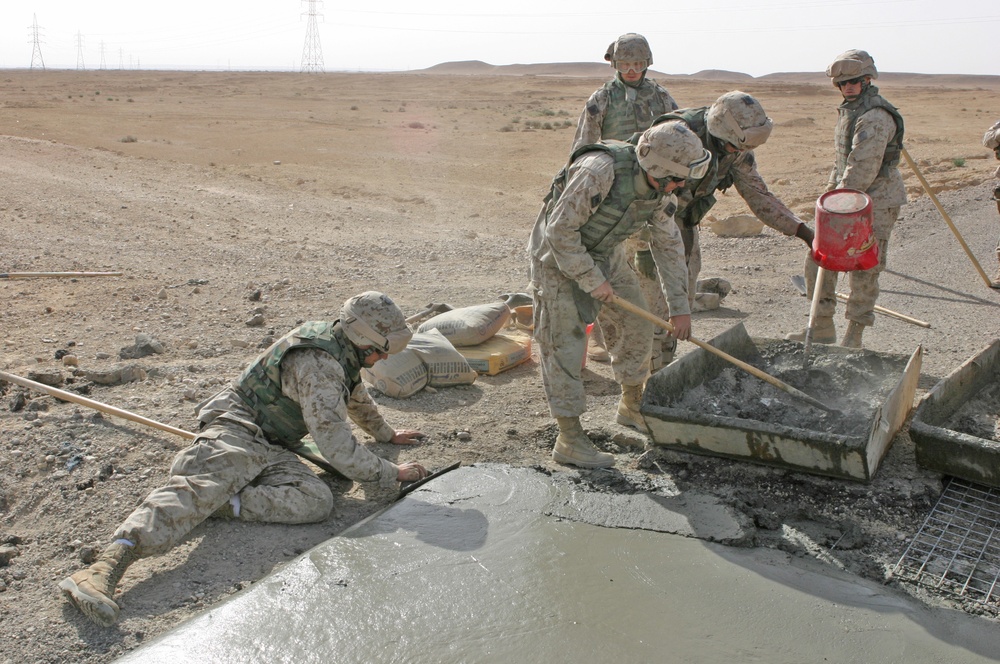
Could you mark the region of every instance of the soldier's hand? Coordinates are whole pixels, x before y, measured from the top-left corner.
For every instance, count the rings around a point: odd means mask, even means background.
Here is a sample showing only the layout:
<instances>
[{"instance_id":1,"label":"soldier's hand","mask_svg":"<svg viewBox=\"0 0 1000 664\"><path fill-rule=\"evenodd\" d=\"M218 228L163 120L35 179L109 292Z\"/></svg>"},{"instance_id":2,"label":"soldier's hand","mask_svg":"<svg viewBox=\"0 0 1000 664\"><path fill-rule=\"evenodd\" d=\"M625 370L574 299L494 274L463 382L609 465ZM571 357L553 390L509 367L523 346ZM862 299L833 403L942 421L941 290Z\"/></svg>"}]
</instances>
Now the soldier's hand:
<instances>
[{"instance_id":1,"label":"soldier's hand","mask_svg":"<svg viewBox=\"0 0 1000 664\"><path fill-rule=\"evenodd\" d=\"M596 289L590 292L591 296L600 301L607 303L609 303L613 301L615 293L609 281L605 281Z\"/></svg>"},{"instance_id":2,"label":"soldier's hand","mask_svg":"<svg viewBox=\"0 0 1000 664\"><path fill-rule=\"evenodd\" d=\"M414 430L402 429L404 430L397 430L394 435L390 440L391 443L397 445L407 445L414 444L422 440L426 437L422 432Z\"/></svg>"},{"instance_id":3,"label":"soldier's hand","mask_svg":"<svg viewBox=\"0 0 1000 664\"><path fill-rule=\"evenodd\" d=\"M691 319L690 315L680 315L676 316L671 316L669 320L670 323L674 328L673 336L681 340L686 340L690 338L691 334Z\"/></svg>"},{"instance_id":4,"label":"soldier's hand","mask_svg":"<svg viewBox=\"0 0 1000 664\"><path fill-rule=\"evenodd\" d=\"M414 462L409 462L398 466L397 481L402 482L414 482L422 479L428 475L427 471L420 463Z\"/></svg>"},{"instance_id":5,"label":"soldier's hand","mask_svg":"<svg viewBox=\"0 0 1000 664\"><path fill-rule=\"evenodd\" d=\"M635 253L634 264L637 272L648 279L656 279L657 276L655 263L653 259L651 250L640 250Z\"/></svg>"}]
</instances>

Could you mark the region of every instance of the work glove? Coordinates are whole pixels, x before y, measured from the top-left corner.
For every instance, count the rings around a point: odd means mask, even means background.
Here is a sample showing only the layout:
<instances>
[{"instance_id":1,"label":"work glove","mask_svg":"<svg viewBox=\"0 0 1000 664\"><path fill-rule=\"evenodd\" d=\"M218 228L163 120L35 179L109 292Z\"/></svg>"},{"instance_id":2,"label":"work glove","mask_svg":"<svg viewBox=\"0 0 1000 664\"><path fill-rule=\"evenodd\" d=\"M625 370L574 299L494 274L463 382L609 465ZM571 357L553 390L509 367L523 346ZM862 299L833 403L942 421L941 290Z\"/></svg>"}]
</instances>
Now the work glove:
<instances>
[{"instance_id":1,"label":"work glove","mask_svg":"<svg viewBox=\"0 0 1000 664\"><path fill-rule=\"evenodd\" d=\"M657 279L656 267L650 250L641 250L636 252L634 259L634 265L638 273L648 279Z\"/></svg>"},{"instance_id":2,"label":"work glove","mask_svg":"<svg viewBox=\"0 0 1000 664\"><path fill-rule=\"evenodd\" d=\"M803 240L810 249L812 248L814 237L814 233L805 223L800 223L796 231L795 236Z\"/></svg>"}]
</instances>

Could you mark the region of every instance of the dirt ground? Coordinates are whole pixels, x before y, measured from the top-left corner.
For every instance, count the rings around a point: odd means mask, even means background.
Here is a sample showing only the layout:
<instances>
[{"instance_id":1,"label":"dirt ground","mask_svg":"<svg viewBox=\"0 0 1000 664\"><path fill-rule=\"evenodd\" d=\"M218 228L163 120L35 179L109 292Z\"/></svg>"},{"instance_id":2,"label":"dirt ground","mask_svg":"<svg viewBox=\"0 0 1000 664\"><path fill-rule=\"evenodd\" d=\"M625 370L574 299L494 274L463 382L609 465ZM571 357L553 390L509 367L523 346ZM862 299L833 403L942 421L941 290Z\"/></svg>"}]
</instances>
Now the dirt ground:
<instances>
[{"instance_id":1,"label":"dirt ground","mask_svg":"<svg viewBox=\"0 0 1000 664\"><path fill-rule=\"evenodd\" d=\"M0 75L0 272L121 270L124 276L92 279L0 279L0 370L21 375L58 372L65 388L185 430L194 427L193 406L233 377L272 339L303 321L334 318L344 298L368 288L386 291L410 314L433 302L459 306L484 303L526 286L526 238L549 181L565 160L582 103L603 79L553 76L514 76L8 71ZM182 438L0 383L0 552L0 662L106 662L238 591L393 500L395 492L329 479L339 499L337 513L323 524L292 527L208 521L169 554L136 562L121 585L122 620L112 629L96 628L65 602L55 584L91 559L137 502L162 481ZM586 378L592 406L584 422L602 447L617 454L616 471L578 472L581 487L598 491L640 491L665 473L681 488L715 493L752 518L758 529L753 544L813 556L871 579L884 580L941 490L941 476L916 467L911 440L901 432L872 484L854 483L683 453L642 449L643 440L612 423L617 394L608 366L591 363ZM902 167L912 198L897 226L880 304L933 323L930 330L882 318L865 338L872 350L909 354L920 344L926 352L918 396L1000 334L1000 291L987 289L909 169ZM391 424L424 430L428 440L417 448L374 447L390 459L423 461L429 467L488 461L573 473L549 460L556 429L546 410L537 362L495 376L399 401L375 394ZM995 162L979 141L996 116L1000 79L894 78L881 88L907 119L907 147L990 275L999 219L989 196ZM777 126L758 155L761 171L777 195L808 220L829 172L838 93L820 80L722 80L679 77L661 79L682 105L700 106L737 87L757 95ZM805 324L809 306L788 281L801 270L804 246L767 229L758 237L728 240L703 229L704 276L725 276L734 286L721 309L695 315L694 333L705 340L741 320L753 336L778 337ZM996 611L900 584L900 591L996 621ZM164 352L132 360L119 358L141 332L161 341ZM124 368L141 379L104 385L86 376ZM715 216L746 212L737 194L722 195ZM246 325L258 313L264 324Z\"/></svg>"}]
</instances>

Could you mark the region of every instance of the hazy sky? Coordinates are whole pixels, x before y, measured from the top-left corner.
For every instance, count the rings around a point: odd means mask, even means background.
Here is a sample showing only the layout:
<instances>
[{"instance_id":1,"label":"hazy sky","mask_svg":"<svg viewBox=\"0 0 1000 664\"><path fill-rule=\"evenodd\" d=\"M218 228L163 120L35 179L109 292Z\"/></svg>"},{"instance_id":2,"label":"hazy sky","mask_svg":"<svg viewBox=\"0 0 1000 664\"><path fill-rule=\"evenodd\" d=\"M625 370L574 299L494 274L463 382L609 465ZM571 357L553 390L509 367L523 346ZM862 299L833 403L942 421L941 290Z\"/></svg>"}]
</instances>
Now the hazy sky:
<instances>
[{"instance_id":1,"label":"hazy sky","mask_svg":"<svg viewBox=\"0 0 1000 664\"><path fill-rule=\"evenodd\" d=\"M614 2L591 0L505 0L495 3L444 0L351 2L315 2L324 70L415 70L448 61L479 60L492 64L601 61L606 45L621 33L640 32L650 40L657 71L687 75L703 69L727 69L757 76L778 71L822 71L835 55L850 48L864 48L873 55L880 70L931 73L1000 74L1000 1L991 0L694 0L690 2ZM28 68L33 61L33 22L37 19L41 56L47 69L77 69L122 68L301 70L310 3L298 0L172 0L165 2L134 0L4 0L0 13L0 68ZM651 8L645 12L624 10L644 6Z\"/></svg>"}]
</instances>

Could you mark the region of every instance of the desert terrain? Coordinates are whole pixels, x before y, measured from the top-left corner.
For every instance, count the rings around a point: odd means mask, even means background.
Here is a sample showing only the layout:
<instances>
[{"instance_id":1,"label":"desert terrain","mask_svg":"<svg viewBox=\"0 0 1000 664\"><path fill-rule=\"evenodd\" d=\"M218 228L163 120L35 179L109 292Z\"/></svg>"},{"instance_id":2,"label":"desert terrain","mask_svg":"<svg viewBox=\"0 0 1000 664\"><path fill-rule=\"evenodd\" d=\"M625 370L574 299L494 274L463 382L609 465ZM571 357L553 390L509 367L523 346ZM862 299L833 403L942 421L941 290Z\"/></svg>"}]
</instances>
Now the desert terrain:
<instances>
[{"instance_id":1,"label":"desert terrain","mask_svg":"<svg viewBox=\"0 0 1000 664\"><path fill-rule=\"evenodd\" d=\"M182 429L194 429L194 405L231 380L272 339L303 321L333 319L345 298L369 288L388 292L409 315L433 302L461 306L490 302L526 287L525 240L552 177L565 161L582 104L607 76L548 67L504 76L471 64L408 74L306 74L11 70L0 73L0 272L122 271L121 277L82 279L0 279L0 370L19 375L59 372L64 388ZM324 523L292 527L209 520L169 554L134 563L120 587L121 620L108 630L91 624L64 600L55 584L90 560L133 507L163 480L184 439L0 382L0 546L12 556L0 561L0 662L106 662L237 592L311 547L391 503L395 492L326 477L339 498L336 514ZM591 408L584 422L602 448L617 455L615 471L578 471L550 462L556 429L547 411L535 360L495 376L482 376L471 386L424 391L405 401L374 394L391 424L423 430L427 441L413 448L371 445L389 459L421 461L430 468L489 461L576 475L583 490L636 492L664 474L679 487L717 494L758 524L753 544L817 558L871 579L884 580L941 491L942 477L917 467L905 426L870 485L644 447L643 438L613 423L618 393L607 365L590 363L586 375ZM1000 334L1000 291L987 289L912 172L901 164L911 201L897 225L879 304L933 323L930 330L880 318L864 339L872 350L909 354L920 344L926 351L918 396ZM878 85L906 118L906 145L988 274L996 270L993 251L1000 225L990 194L996 162L979 140L1000 114L1000 78L887 75ZM832 137L840 95L819 75L760 77L705 73L695 77L656 76L683 106L706 106L726 90L741 89L756 95L776 124L769 142L757 152L760 171L775 193L808 221L833 161ZM705 340L741 321L753 336L778 337L805 325L809 305L789 284L805 257L802 243L769 230L748 239L719 238L703 227L704 276L724 276L734 287L720 309L694 315L694 333ZM892 582L930 605L997 618L995 609ZM129 361L119 356L142 333L159 340L164 352ZM83 372L112 372L131 366L141 380L98 385ZM716 218L747 211L732 190L712 210Z\"/></svg>"}]
</instances>

